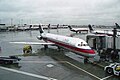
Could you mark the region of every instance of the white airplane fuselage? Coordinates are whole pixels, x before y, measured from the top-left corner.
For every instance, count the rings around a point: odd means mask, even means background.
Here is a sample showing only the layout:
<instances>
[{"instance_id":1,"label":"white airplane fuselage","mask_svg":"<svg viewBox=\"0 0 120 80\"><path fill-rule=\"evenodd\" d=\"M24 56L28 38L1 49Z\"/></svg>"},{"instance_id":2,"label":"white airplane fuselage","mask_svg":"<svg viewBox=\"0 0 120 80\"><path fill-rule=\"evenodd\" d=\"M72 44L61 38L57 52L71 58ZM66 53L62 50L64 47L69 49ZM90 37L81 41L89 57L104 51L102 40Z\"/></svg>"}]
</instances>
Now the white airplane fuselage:
<instances>
[{"instance_id":1,"label":"white airplane fuselage","mask_svg":"<svg viewBox=\"0 0 120 80\"><path fill-rule=\"evenodd\" d=\"M89 29L87 28L73 28L70 26L67 27L71 30L70 31L78 33L78 32L81 33L81 31L87 31L87 33Z\"/></svg>"},{"instance_id":2,"label":"white airplane fuselage","mask_svg":"<svg viewBox=\"0 0 120 80\"><path fill-rule=\"evenodd\" d=\"M83 56L88 57L94 57L96 55L94 50L91 49L84 40L77 38L70 37L59 35L48 33L41 33L41 35L40 35L45 42L51 42L57 45L58 46L62 47L76 53Z\"/></svg>"},{"instance_id":3,"label":"white airplane fuselage","mask_svg":"<svg viewBox=\"0 0 120 80\"><path fill-rule=\"evenodd\" d=\"M70 29L70 30L77 33L78 32L84 31L88 31L88 29L86 28L74 28Z\"/></svg>"}]
</instances>

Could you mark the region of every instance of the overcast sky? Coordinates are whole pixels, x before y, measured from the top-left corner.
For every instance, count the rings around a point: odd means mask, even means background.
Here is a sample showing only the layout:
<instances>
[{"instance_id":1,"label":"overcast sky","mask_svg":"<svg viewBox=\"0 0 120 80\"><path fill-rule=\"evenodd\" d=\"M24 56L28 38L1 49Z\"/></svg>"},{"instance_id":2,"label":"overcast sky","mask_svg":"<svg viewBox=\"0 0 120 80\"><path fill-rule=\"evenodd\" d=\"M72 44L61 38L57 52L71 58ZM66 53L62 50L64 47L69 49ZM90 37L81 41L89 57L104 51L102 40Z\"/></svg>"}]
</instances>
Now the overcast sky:
<instances>
[{"instance_id":1,"label":"overcast sky","mask_svg":"<svg viewBox=\"0 0 120 80\"><path fill-rule=\"evenodd\" d=\"M120 0L0 0L0 21L1 23L5 23L9 24L11 20L12 19L13 19L13 23L17 24L20 23L25 23L29 24L30 23L36 23L49 24L47 23L56 24L77 24L81 25L86 24L84 25L91 24L97 25L95 24L104 25L114 25L115 21L116 22L120 24Z\"/></svg>"}]
</instances>

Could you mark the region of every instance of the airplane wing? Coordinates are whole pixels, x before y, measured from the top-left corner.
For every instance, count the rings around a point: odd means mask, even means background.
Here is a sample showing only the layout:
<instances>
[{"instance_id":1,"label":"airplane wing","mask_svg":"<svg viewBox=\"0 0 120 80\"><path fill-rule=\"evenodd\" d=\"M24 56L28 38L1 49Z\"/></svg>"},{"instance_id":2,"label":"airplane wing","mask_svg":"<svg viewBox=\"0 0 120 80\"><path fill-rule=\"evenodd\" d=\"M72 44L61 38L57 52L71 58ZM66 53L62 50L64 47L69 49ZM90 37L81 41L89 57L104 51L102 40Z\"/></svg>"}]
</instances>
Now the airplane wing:
<instances>
[{"instance_id":1,"label":"airplane wing","mask_svg":"<svg viewBox=\"0 0 120 80\"><path fill-rule=\"evenodd\" d=\"M44 43L38 42L10 42L8 43L17 44L23 44L36 45L53 45L55 43L48 43L42 42Z\"/></svg>"}]
</instances>

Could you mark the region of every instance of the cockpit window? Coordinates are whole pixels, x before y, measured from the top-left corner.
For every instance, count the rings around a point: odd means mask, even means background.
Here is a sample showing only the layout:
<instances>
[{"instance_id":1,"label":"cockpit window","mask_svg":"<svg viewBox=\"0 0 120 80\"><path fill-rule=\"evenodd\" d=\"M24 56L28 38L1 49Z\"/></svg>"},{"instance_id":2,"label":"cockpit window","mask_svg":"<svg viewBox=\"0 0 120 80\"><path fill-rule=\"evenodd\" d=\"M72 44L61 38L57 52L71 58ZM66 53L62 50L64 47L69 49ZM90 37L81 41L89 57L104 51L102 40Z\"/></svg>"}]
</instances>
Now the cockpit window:
<instances>
[{"instance_id":1,"label":"cockpit window","mask_svg":"<svg viewBox=\"0 0 120 80\"><path fill-rule=\"evenodd\" d=\"M83 44L83 46L87 46L87 44Z\"/></svg>"},{"instance_id":2,"label":"cockpit window","mask_svg":"<svg viewBox=\"0 0 120 80\"><path fill-rule=\"evenodd\" d=\"M82 41L80 45L79 43L78 46L87 46L87 44L84 44Z\"/></svg>"},{"instance_id":3,"label":"cockpit window","mask_svg":"<svg viewBox=\"0 0 120 80\"><path fill-rule=\"evenodd\" d=\"M78 46L81 46L79 43Z\"/></svg>"},{"instance_id":4,"label":"cockpit window","mask_svg":"<svg viewBox=\"0 0 120 80\"><path fill-rule=\"evenodd\" d=\"M83 42L81 42L81 46L83 46Z\"/></svg>"}]
</instances>

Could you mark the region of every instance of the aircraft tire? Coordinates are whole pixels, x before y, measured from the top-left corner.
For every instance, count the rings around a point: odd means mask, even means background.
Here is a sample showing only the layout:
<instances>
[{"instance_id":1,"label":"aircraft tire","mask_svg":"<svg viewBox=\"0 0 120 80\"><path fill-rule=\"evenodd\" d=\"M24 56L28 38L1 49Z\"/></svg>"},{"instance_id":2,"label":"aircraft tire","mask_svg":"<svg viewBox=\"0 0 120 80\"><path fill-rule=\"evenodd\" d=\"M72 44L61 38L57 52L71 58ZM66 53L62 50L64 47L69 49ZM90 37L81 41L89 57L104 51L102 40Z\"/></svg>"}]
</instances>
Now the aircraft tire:
<instances>
[{"instance_id":1,"label":"aircraft tire","mask_svg":"<svg viewBox=\"0 0 120 80\"><path fill-rule=\"evenodd\" d=\"M106 69L106 71L107 73L112 74L113 74L113 69L109 67Z\"/></svg>"}]
</instances>

